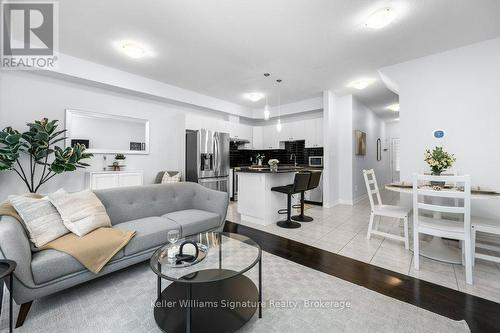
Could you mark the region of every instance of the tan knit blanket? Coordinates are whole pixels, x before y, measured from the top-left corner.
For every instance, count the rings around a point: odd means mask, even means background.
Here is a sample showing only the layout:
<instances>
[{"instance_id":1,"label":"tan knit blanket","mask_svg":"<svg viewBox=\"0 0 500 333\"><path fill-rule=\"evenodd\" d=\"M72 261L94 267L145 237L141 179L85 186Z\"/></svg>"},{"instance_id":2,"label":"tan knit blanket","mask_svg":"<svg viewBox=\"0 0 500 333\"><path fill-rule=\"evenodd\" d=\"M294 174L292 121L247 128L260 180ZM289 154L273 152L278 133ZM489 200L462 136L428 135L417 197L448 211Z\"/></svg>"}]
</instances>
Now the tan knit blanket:
<instances>
[{"instance_id":1,"label":"tan knit blanket","mask_svg":"<svg viewBox=\"0 0 500 333\"><path fill-rule=\"evenodd\" d=\"M70 255L76 259L91 272L98 273L113 256L129 242L131 238L135 235L135 231L130 231L117 229L106 227L102 227L91 232L82 237L69 233L42 246L40 250L52 249L66 253ZM0 202L0 216L10 216L22 223L21 218L9 201ZM37 194L26 194L26 196L34 198L42 198Z\"/></svg>"}]
</instances>

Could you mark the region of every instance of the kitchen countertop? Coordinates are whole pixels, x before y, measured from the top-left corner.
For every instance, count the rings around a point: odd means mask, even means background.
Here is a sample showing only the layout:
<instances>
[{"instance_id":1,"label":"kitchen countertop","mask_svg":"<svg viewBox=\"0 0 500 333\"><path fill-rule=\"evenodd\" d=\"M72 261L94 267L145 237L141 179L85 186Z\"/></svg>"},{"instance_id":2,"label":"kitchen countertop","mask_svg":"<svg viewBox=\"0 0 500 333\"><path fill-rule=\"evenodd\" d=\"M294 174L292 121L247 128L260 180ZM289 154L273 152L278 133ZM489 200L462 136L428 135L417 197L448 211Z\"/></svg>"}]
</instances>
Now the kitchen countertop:
<instances>
[{"instance_id":1,"label":"kitchen countertop","mask_svg":"<svg viewBox=\"0 0 500 333\"><path fill-rule=\"evenodd\" d=\"M303 171L316 170L321 170L324 168L320 167L308 167L296 166L298 167L292 166L278 166L278 170L275 172L271 171L269 167L263 166L253 166L251 167L238 167L234 168L235 173L236 172L243 173L291 173Z\"/></svg>"}]
</instances>

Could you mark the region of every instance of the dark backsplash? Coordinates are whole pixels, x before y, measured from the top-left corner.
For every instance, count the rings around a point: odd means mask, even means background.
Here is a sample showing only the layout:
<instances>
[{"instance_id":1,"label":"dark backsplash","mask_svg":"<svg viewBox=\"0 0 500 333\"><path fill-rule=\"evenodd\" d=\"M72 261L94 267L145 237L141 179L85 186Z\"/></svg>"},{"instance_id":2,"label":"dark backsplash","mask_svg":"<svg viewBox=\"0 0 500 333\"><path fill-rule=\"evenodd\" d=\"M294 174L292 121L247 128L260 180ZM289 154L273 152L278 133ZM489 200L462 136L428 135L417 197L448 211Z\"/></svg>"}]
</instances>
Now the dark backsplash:
<instances>
[{"instance_id":1,"label":"dark backsplash","mask_svg":"<svg viewBox=\"0 0 500 333\"><path fill-rule=\"evenodd\" d=\"M265 150L260 150L238 149L238 146L232 142L230 144L230 167L247 166L256 163L256 157L258 153L265 156L263 162L265 166L269 160L274 158L279 160L281 164L293 164L294 160L290 158L292 154L296 154L296 160L299 165L307 165L309 156L323 156L323 148L305 148L305 140L295 141L285 142L285 149Z\"/></svg>"}]
</instances>

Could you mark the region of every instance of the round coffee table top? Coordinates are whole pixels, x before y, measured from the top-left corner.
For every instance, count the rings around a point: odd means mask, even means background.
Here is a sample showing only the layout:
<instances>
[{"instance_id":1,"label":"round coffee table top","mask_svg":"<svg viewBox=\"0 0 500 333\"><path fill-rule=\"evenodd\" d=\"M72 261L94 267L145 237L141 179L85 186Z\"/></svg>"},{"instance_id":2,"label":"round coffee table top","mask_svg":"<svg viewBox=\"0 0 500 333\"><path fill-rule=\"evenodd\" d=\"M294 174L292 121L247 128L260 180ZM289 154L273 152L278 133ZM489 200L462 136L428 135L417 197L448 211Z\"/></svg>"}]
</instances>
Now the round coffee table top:
<instances>
[{"instance_id":1,"label":"round coffee table top","mask_svg":"<svg viewBox=\"0 0 500 333\"><path fill-rule=\"evenodd\" d=\"M4 259L0 259L0 279L1 279L10 274L15 270L16 266L17 265L15 261Z\"/></svg>"},{"instance_id":2,"label":"round coffee table top","mask_svg":"<svg viewBox=\"0 0 500 333\"><path fill-rule=\"evenodd\" d=\"M173 264L169 263L165 255L164 247L169 247L169 243L163 246L156 251L151 258L150 265L153 272L162 278L175 282L188 283L202 283L219 281L231 278L246 272L257 264L261 257L261 249L259 245L251 239L245 236L233 233L219 232L207 232L187 237L178 241L175 245L179 246L183 241L187 240L194 241L199 244L205 249L204 258L191 266L181 267L177 267Z\"/></svg>"}]
</instances>

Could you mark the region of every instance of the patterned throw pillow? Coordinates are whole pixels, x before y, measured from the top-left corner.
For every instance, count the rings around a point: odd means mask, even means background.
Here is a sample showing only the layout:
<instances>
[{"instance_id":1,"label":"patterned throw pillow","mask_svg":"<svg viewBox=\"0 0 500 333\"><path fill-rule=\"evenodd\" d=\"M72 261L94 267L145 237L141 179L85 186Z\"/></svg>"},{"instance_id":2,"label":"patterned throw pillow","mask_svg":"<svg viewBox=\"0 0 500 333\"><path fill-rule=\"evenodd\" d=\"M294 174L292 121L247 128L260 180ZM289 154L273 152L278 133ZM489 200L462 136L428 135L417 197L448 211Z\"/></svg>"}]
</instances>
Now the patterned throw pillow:
<instances>
[{"instance_id":1,"label":"patterned throw pillow","mask_svg":"<svg viewBox=\"0 0 500 333\"><path fill-rule=\"evenodd\" d=\"M161 182L162 184L169 183L176 183L181 181L181 173L176 171L166 171L163 176Z\"/></svg>"},{"instance_id":2,"label":"patterned throw pillow","mask_svg":"<svg viewBox=\"0 0 500 333\"><path fill-rule=\"evenodd\" d=\"M111 227L110 219L102 203L92 191L86 190L74 193L67 193L65 190L61 189L47 196L60 214L64 225L73 233L81 237L94 230L101 227Z\"/></svg>"},{"instance_id":3,"label":"patterned throw pillow","mask_svg":"<svg viewBox=\"0 0 500 333\"><path fill-rule=\"evenodd\" d=\"M60 215L56 209L47 198L31 198L23 196L17 196L13 195L9 197L9 201L22 219L30 240L36 247L40 247L51 241L69 233L69 230L64 225Z\"/></svg>"}]
</instances>

